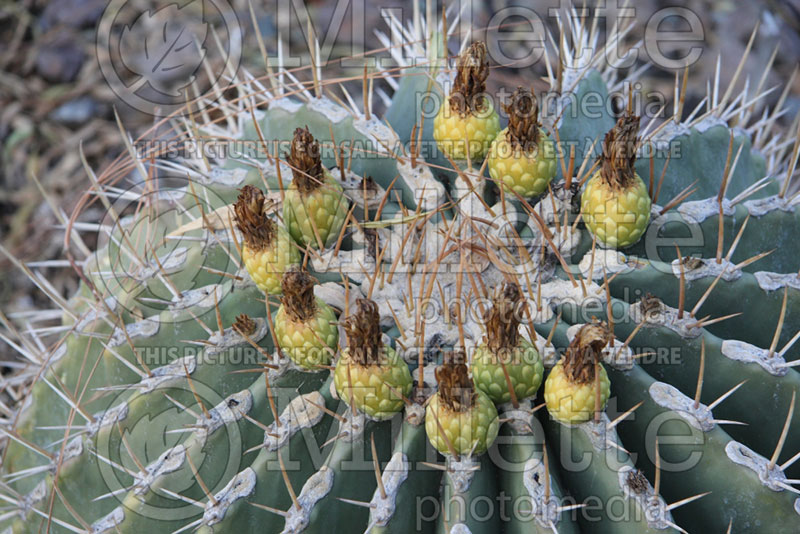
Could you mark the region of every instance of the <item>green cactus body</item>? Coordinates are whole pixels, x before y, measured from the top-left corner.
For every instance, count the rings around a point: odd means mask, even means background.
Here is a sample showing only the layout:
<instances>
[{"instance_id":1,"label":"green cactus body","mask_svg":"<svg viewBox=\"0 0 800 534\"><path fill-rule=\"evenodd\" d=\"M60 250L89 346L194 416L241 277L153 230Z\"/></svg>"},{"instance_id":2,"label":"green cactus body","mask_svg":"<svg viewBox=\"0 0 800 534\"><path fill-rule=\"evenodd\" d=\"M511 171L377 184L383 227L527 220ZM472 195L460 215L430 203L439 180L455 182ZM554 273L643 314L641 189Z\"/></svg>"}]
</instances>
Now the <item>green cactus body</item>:
<instances>
[{"instance_id":1,"label":"green cactus body","mask_svg":"<svg viewBox=\"0 0 800 534\"><path fill-rule=\"evenodd\" d=\"M783 109L753 112L768 100L749 83L743 93L710 89L708 111L670 119L660 128L640 128L631 108L618 119L609 109L583 108L592 99L606 100L620 88L619 74L604 61L574 70L585 48L558 34L563 70L549 78L559 119L543 128L534 113L519 113L498 139L499 121L489 100L464 98L483 93L490 73L485 47L475 42L460 55L441 116L422 120L419 97L448 86L439 59L457 38L438 34L421 12L409 28L392 27L412 43L385 42L402 67L376 71L387 114L340 105L331 79L307 93L281 64L263 85L260 72L235 77L213 112L194 113L195 124L175 137L192 142L217 137L268 148L270 157L243 155L197 160L133 151L99 176L91 195L114 204L107 217L93 221L95 210L77 212L65 243L71 265L82 270L77 292L65 299L47 278L50 270L12 258L55 303L47 310L0 314L0 339L22 355L0 379L0 533L280 533L459 534L528 533L656 534L684 532L788 533L799 522L800 428L798 349L800 206L796 192L794 132L781 133ZM108 179L120 169L179 169L191 182L145 181L125 194ZM472 159L474 172L494 139L487 172L526 201L503 204L485 178L447 161ZM344 165L317 149L351 141L358 147ZM482 318L457 305L464 294L479 302ZM541 160L554 140L574 150ZM592 35L582 17L570 23L571 35ZM543 410L532 402L545 374ZM343 188L360 188L351 211ZM536 104L529 91L517 90L531 112ZM348 335L339 352L338 327ZM498 157L507 143L512 159Z\"/></svg>"}]
</instances>

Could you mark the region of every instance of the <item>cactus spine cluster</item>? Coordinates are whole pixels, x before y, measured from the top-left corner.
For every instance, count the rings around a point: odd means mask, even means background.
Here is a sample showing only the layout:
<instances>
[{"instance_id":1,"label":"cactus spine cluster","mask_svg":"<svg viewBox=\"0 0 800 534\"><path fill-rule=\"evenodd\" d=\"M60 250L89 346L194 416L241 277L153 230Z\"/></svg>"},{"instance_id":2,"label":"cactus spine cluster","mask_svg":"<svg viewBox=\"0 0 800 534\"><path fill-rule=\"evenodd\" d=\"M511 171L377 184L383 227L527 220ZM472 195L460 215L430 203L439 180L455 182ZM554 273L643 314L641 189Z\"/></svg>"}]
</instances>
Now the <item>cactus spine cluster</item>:
<instances>
[{"instance_id":1,"label":"cactus spine cluster","mask_svg":"<svg viewBox=\"0 0 800 534\"><path fill-rule=\"evenodd\" d=\"M340 82L313 75L313 94L279 60L275 76L240 75L217 104L220 117L238 109L238 120L190 124L184 137L244 141L276 147L290 143L290 152L167 161L160 152L128 155L127 168L142 169L152 162L188 177L187 185L155 187L148 175L134 194L120 191L112 171L101 174L87 199L131 201L135 210L108 210L113 224L68 224L68 254L81 275L81 287L69 300L55 293L36 268L17 262L54 301L54 309L12 320L0 313L3 335L27 362L10 388L25 391L16 407L1 405L0 533L231 533L532 533L795 532L800 521L800 411L796 408L800 291L796 248L800 235L800 203L793 179L799 144L776 129L782 106L756 113L752 83L739 95L712 82L706 108L674 116L658 129L641 128L632 114L588 116L575 106L583 97L628 91L613 65L581 61L598 28L577 15L547 57L559 62L558 75L549 80L556 102L530 121L515 118L497 143L521 144L508 161L483 160L501 127L492 102L482 96L489 71L484 44L469 45L456 61L455 82L439 118L425 123L412 109L417 96L450 87L445 51L453 30L418 16L409 29L393 20L390 34L410 37L398 58L442 60L401 63L403 75L380 70L369 75L388 87L384 113L336 102ZM318 145L336 147L352 139L370 148L336 161L318 152ZM556 168L538 159L549 136L567 146L603 147L596 151L555 148ZM699 239L648 252L650 231L661 240L684 238L688 227ZM636 158L627 147L680 145L680 159L656 150ZM82 239L92 229L102 238L94 249ZM615 47L627 30L620 28L606 37ZM525 161L534 141L536 177ZM440 147L421 158L419 143ZM63 315L61 327L47 323L55 314ZM388 50L396 43L379 34Z\"/></svg>"}]
</instances>

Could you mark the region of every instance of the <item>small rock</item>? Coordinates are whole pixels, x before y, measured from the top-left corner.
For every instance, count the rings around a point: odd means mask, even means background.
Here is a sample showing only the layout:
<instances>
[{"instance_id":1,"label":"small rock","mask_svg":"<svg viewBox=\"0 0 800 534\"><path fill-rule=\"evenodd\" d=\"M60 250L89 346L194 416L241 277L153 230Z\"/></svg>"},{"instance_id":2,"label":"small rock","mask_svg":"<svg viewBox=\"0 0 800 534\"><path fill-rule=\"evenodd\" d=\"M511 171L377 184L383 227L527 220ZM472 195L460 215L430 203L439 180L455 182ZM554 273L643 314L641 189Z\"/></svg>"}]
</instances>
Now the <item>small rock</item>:
<instances>
[{"instance_id":1,"label":"small rock","mask_svg":"<svg viewBox=\"0 0 800 534\"><path fill-rule=\"evenodd\" d=\"M47 5L42 14L40 21L41 28L46 31L56 26L61 25L76 29L87 27L94 25L100 17L108 4L108 0L51 0Z\"/></svg>"},{"instance_id":2,"label":"small rock","mask_svg":"<svg viewBox=\"0 0 800 534\"><path fill-rule=\"evenodd\" d=\"M66 102L50 112L49 117L55 121L67 125L81 125L94 117L102 114L99 104L92 98L88 96L83 96Z\"/></svg>"},{"instance_id":3,"label":"small rock","mask_svg":"<svg viewBox=\"0 0 800 534\"><path fill-rule=\"evenodd\" d=\"M80 46L78 37L71 32L64 31L59 33L52 39L40 46L36 60L36 70L38 74L48 81L54 83L64 83L73 81L79 73L85 59L85 54Z\"/></svg>"}]
</instances>

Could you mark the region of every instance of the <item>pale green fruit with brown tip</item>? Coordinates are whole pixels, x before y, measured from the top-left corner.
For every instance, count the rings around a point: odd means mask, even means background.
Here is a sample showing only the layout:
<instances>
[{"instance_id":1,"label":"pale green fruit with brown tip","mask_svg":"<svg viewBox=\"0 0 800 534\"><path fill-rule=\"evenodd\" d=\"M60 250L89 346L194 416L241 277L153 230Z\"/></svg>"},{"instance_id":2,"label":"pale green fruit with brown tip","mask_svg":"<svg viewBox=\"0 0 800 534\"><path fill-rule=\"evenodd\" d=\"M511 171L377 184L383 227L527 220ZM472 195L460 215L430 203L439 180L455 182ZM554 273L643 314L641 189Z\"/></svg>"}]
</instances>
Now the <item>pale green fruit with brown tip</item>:
<instances>
[{"instance_id":1,"label":"pale green fruit with brown tip","mask_svg":"<svg viewBox=\"0 0 800 534\"><path fill-rule=\"evenodd\" d=\"M403 409L404 403L403 397L409 397L413 383L408 366L391 347L385 347L378 363L363 365L352 358L349 350L345 349L337 362L334 373L334 382L338 396L345 402L373 419L379 420L388 419Z\"/></svg>"},{"instance_id":2,"label":"pale green fruit with brown tip","mask_svg":"<svg viewBox=\"0 0 800 534\"><path fill-rule=\"evenodd\" d=\"M451 454L450 443L457 454L481 454L489 448L497 436L499 428L499 419L497 410L491 399L481 391L476 390L474 404L464 412L452 410L443 404L439 392L431 398L426 408L425 427L430 443L442 454Z\"/></svg>"},{"instance_id":3,"label":"pale green fruit with brown tip","mask_svg":"<svg viewBox=\"0 0 800 534\"><path fill-rule=\"evenodd\" d=\"M332 308L320 299L316 299L316 309L313 316L304 321L291 320L284 304L280 307L274 319L274 329L277 341L283 354L287 355L295 364L306 369L316 369L329 364L336 352L339 338L336 322L336 316Z\"/></svg>"},{"instance_id":4,"label":"pale green fruit with brown tip","mask_svg":"<svg viewBox=\"0 0 800 534\"><path fill-rule=\"evenodd\" d=\"M348 210L348 202L342 187L329 173L325 172L325 180L314 190L305 194L293 183L285 194L283 213L284 221L293 239L303 246L308 245L314 248L319 248L319 242L324 247L332 246L336 241L346 221Z\"/></svg>"},{"instance_id":5,"label":"pale green fruit with brown tip","mask_svg":"<svg viewBox=\"0 0 800 534\"><path fill-rule=\"evenodd\" d=\"M503 187L507 193L513 192L527 199L544 193L555 175L557 170L555 146L551 138L541 129L537 148L532 151L526 151L520 148L516 148L508 141L507 136L508 129L504 129L497 137L492 144L489 154L488 166L490 175L497 185Z\"/></svg>"}]
</instances>

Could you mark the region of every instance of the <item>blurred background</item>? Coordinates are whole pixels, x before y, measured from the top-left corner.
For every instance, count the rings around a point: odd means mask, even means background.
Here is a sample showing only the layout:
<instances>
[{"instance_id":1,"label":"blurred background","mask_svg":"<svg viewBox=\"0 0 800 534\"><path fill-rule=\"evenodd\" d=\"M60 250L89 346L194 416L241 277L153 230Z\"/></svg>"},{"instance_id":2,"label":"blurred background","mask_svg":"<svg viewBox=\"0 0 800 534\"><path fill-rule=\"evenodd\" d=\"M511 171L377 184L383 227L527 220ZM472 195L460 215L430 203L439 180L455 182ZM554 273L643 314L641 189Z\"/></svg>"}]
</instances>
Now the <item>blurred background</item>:
<instances>
[{"instance_id":1,"label":"blurred background","mask_svg":"<svg viewBox=\"0 0 800 534\"><path fill-rule=\"evenodd\" d=\"M115 119L114 109L134 139L153 125L155 117L123 102L105 80L96 51L98 27L110 0L0 0L0 244L24 262L56 260L63 257L63 231L37 187L34 176L68 216L90 183L78 152L81 144L88 164L98 173L123 152L122 136ZM756 83L776 46L780 50L764 87L781 86L759 105L774 105L786 83L790 83L784 127L793 121L800 107L800 80L792 77L800 56L800 0L735 1L729 0L670 2L688 8L698 16L703 26L702 56L691 69L686 108L690 111L705 95L707 81L713 77L717 61L721 55L721 87L728 86L756 23L761 25L741 78ZM279 34L305 65L309 61L303 31L307 21L277 17L277 0L224 0L236 15L242 33L241 64L258 77L266 73L253 28L250 5L268 48L272 53ZM332 44L332 59L383 46L372 31L387 29L379 7L401 7L403 19L411 19L411 2L379 0L366 4L364 29L350 27L351 17L343 17L342 26ZM47 300L5 255L0 254L0 310L23 326L25 311L49 306ZM527 85L545 89L543 61L531 67L494 66L489 90ZM350 9L348 1L307 1L306 6L317 35L325 35L338 10ZM68 266L37 266L61 295L68 297L77 287L77 276ZM671 99L675 72L653 67L643 74L643 91L661 91ZM652 0L635 1L637 26L627 39L630 44L640 39L647 19L665 3ZM473 3L473 27L485 27L495 12L514 3L495 1ZM116 23L133 24L135 20L125 20L125 13L141 13L170 2L152 0L129 0ZM517 2L535 10L549 26L554 23L547 10L559 2ZM163 86L181 85L180 70L152 80ZM344 69L337 63L328 70L331 74L360 75L360 68ZM0 341L0 361L13 359L12 349ZM99 219L99 206L84 211L79 220ZM185 12L201 8L202 1L183 1L176 2L181 6L192 4ZM357 102L361 83L353 83L350 90ZM450 54L458 53L456 40L450 42Z\"/></svg>"}]
</instances>

